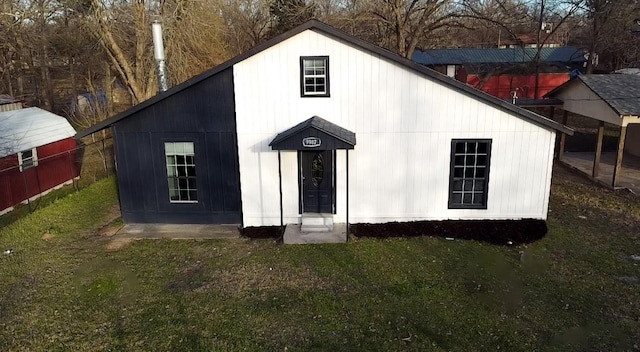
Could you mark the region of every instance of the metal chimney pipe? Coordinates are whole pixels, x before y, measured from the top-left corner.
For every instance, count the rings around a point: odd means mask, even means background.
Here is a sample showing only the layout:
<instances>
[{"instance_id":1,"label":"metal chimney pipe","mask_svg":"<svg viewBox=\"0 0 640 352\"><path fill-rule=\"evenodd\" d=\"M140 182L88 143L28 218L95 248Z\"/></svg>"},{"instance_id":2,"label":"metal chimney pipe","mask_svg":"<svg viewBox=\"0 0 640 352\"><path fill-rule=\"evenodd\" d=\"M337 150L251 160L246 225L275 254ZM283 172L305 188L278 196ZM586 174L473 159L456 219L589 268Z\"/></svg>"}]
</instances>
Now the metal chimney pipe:
<instances>
[{"instance_id":1,"label":"metal chimney pipe","mask_svg":"<svg viewBox=\"0 0 640 352\"><path fill-rule=\"evenodd\" d=\"M158 82L159 92L163 92L168 90L168 72L166 64L163 41L161 23L157 20L152 23L152 34L154 50L154 55L156 66L156 70Z\"/></svg>"}]
</instances>

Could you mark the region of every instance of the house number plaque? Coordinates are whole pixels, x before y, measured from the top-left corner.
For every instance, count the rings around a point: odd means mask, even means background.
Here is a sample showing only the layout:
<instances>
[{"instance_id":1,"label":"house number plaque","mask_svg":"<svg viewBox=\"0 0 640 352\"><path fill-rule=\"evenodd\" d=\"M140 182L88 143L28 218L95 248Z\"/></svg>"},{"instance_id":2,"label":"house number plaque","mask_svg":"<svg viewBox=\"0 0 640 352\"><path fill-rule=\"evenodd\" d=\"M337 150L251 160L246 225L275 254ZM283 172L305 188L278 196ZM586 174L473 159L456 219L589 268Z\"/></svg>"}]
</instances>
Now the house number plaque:
<instances>
[{"instance_id":1,"label":"house number plaque","mask_svg":"<svg viewBox=\"0 0 640 352\"><path fill-rule=\"evenodd\" d=\"M321 139L317 137L307 137L303 139L302 142L303 147L311 148L320 147L321 145Z\"/></svg>"}]
</instances>

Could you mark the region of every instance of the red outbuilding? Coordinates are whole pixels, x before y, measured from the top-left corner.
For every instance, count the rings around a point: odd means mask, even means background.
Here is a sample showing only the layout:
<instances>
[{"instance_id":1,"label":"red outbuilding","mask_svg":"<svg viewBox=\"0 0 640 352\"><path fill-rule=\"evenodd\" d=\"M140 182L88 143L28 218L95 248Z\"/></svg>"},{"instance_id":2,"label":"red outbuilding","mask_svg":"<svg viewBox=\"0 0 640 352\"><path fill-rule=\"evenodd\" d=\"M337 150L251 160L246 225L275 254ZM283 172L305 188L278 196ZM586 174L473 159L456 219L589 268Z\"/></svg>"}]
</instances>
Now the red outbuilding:
<instances>
[{"instance_id":1,"label":"red outbuilding","mask_svg":"<svg viewBox=\"0 0 640 352\"><path fill-rule=\"evenodd\" d=\"M412 60L501 99L509 101L516 99L538 99L570 79L572 72L578 71L586 67L586 59L583 50L573 47L544 47L539 49L534 47L510 47L508 48L467 48L435 49L422 51L416 50L413 56Z\"/></svg>"},{"instance_id":2,"label":"red outbuilding","mask_svg":"<svg viewBox=\"0 0 640 352\"><path fill-rule=\"evenodd\" d=\"M79 167L75 161L77 156L75 135L75 131L65 118L41 109L33 107L0 112L0 214L10 211L15 205L40 196L67 183L71 183L73 179L79 177Z\"/></svg>"}]
</instances>

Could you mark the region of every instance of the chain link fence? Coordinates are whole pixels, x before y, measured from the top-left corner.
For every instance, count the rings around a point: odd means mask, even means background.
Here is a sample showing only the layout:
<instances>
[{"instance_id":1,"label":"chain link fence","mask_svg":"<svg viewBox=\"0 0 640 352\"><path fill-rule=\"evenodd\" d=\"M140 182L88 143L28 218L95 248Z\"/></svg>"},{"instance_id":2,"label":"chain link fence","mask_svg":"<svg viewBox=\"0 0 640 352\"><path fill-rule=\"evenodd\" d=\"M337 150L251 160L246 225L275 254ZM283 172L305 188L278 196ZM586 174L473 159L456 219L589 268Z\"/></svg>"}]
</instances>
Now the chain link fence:
<instances>
[{"instance_id":1,"label":"chain link fence","mask_svg":"<svg viewBox=\"0 0 640 352\"><path fill-rule=\"evenodd\" d=\"M32 163L20 165L12 159L16 155L5 158L5 165L0 164L0 215L7 217L13 213L15 218L26 212L30 212L49 203L59 197L77 191L100 180L115 174L115 169L113 139L108 136L102 139L96 139L85 142L79 142L76 148L55 153L34 159Z\"/></svg>"}]
</instances>

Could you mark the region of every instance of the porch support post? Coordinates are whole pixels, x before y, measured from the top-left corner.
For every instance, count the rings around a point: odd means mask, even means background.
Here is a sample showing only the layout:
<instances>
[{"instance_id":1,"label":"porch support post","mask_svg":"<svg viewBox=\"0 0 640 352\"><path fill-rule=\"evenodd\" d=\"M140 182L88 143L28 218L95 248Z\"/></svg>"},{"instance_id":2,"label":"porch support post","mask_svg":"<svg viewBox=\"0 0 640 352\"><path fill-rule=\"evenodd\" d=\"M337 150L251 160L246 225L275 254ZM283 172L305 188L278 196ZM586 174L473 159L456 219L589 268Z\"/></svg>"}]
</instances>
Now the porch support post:
<instances>
[{"instance_id":1,"label":"porch support post","mask_svg":"<svg viewBox=\"0 0 640 352\"><path fill-rule=\"evenodd\" d=\"M599 174L599 170L601 158L602 147L604 132L604 121L600 121L600 123L598 129L596 148L593 166L592 173L593 178L597 178Z\"/></svg>"},{"instance_id":2,"label":"porch support post","mask_svg":"<svg viewBox=\"0 0 640 352\"><path fill-rule=\"evenodd\" d=\"M345 149L346 157L346 232L347 242L349 239L349 158L348 149Z\"/></svg>"},{"instance_id":3,"label":"porch support post","mask_svg":"<svg viewBox=\"0 0 640 352\"><path fill-rule=\"evenodd\" d=\"M620 130L620 134L619 141L617 149L616 163L615 163L613 175L612 180L612 187L614 188L616 187L617 179L622 170L622 165L626 135L627 126L622 126Z\"/></svg>"},{"instance_id":4,"label":"porch support post","mask_svg":"<svg viewBox=\"0 0 640 352\"><path fill-rule=\"evenodd\" d=\"M566 135L564 132L561 132L560 139L560 144L558 150L558 160L563 160L565 147ZM568 115L568 111L564 109L561 123L566 126L567 125Z\"/></svg>"},{"instance_id":5,"label":"porch support post","mask_svg":"<svg viewBox=\"0 0 640 352\"><path fill-rule=\"evenodd\" d=\"M282 193L283 195L282 188L282 182L281 161L281 152L282 151L278 150L278 162L279 182L279 200L280 214L280 218L281 230L285 229L284 228L283 217L283 198Z\"/></svg>"}]
</instances>

